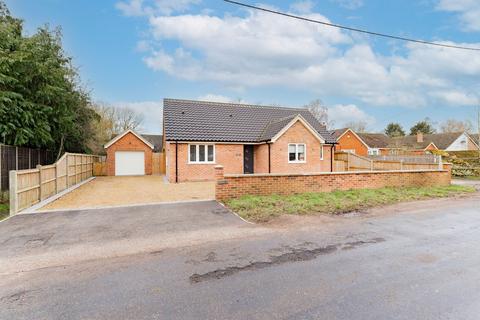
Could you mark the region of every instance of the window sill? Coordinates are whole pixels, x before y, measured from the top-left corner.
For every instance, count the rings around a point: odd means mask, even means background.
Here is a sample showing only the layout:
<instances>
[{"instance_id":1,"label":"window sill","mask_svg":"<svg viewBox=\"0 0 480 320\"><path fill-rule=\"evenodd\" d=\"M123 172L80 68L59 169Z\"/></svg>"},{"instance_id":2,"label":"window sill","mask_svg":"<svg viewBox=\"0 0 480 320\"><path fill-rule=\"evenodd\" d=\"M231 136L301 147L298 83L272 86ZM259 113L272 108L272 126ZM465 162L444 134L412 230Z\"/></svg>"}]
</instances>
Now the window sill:
<instances>
[{"instance_id":1,"label":"window sill","mask_svg":"<svg viewBox=\"0 0 480 320\"><path fill-rule=\"evenodd\" d=\"M288 161L288 163L295 164L303 164L307 162L305 161Z\"/></svg>"},{"instance_id":2,"label":"window sill","mask_svg":"<svg viewBox=\"0 0 480 320\"><path fill-rule=\"evenodd\" d=\"M196 165L214 165L217 163L215 162L187 162L187 164Z\"/></svg>"}]
</instances>

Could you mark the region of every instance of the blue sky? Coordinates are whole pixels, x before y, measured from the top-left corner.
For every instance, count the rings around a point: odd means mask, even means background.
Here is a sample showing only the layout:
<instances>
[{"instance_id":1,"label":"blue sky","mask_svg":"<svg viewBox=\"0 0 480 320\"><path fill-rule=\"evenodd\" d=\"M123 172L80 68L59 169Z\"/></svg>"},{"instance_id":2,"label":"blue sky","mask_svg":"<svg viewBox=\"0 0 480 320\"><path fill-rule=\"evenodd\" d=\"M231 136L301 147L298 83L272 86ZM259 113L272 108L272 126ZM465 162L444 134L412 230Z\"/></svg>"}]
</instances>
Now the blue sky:
<instances>
[{"instance_id":1,"label":"blue sky","mask_svg":"<svg viewBox=\"0 0 480 320\"><path fill-rule=\"evenodd\" d=\"M25 20L26 32L31 33L45 23L63 28L65 49L79 68L82 80L96 100L116 105L132 107L146 116L143 131L153 133L161 132L161 110L163 97L225 101L240 100L248 103L271 104L298 107L320 97L326 106L337 128L349 121L365 121L371 131L381 131L389 121L398 121L407 129L416 121L428 117L438 124L449 118L474 121L475 109L479 102L480 88L480 53L430 47L361 35L240 8L219 0L142 0L6 0L12 14ZM243 0L251 4L256 4L335 23L403 36L480 47L480 0L443 0L397 1L371 0L265 1L259 2Z\"/></svg>"}]
</instances>

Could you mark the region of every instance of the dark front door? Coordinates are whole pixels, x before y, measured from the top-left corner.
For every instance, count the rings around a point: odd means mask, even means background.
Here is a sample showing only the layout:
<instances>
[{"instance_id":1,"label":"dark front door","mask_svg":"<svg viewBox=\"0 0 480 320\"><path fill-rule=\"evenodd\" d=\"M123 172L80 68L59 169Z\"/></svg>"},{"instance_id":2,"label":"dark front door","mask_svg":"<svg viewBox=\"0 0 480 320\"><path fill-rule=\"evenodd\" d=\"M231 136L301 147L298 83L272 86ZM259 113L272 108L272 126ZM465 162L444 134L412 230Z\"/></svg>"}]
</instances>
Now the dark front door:
<instances>
[{"instance_id":1,"label":"dark front door","mask_svg":"<svg viewBox=\"0 0 480 320\"><path fill-rule=\"evenodd\" d=\"M252 145L244 145L244 173L246 174L250 174L254 173L254 146Z\"/></svg>"}]
</instances>

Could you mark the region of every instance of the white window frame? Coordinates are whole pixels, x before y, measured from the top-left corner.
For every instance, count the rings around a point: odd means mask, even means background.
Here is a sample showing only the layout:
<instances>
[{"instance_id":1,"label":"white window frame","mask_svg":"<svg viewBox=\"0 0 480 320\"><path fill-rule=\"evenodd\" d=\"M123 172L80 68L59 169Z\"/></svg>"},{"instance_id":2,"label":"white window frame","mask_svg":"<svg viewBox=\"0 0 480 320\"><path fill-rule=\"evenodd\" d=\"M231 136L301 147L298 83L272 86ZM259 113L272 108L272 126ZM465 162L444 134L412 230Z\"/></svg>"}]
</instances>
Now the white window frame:
<instances>
[{"instance_id":1,"label":"white window frame","mask_svg":"<svg viewBox=\"0 0 480 320\"><path fill-rule=\"evenodd\" d=\"M324 160L324 146L322 143L320 146L320 160Z\"/></svg>"},{"instance_id":2,"label":"white window frame","mask_svg":"<svg viewBox=\"0 0 480 320\"><path fill-rule=\"evenodd\" d=\"M188 148L187 152L188 156L188 164L215 164L216 156L216 151L215 144L209 144L201 143L197 144L193 143L192 144L188 144ZM199 146L204 146L205 148L205 161L199 161ZM191 146L195 146L196 160L192 161L190 157L190 150ZM213 161L209 161L208 158L208 146L213 146Z\"/></svg>"},{"instance_id":3,"label":"white window frame","mask_svg":"<svg viewBox=\"0 0 480 320\"><path fill-rule=\"evenodd\" d=\"M380 151L379 148L372 148L368 149L368 155L371 155L376 156L380 155Z\"/></svg>"},{"instance_id":4,"label":"white window frame","mask_svg":"<svg viewBox=\"0 0 480 320\"><path fill-rule=\"evenodd\" d=\"M287 155L288 163L306 163L307 159L307 148L305 143L289 143L287 147ZM304 147L304 160L298 160L298 147L299 145L303 145ZM290 160L289 154L290 154L289 150L291 145L295 146L295 154L296 160Z\"/></svg>"}]
</instances>

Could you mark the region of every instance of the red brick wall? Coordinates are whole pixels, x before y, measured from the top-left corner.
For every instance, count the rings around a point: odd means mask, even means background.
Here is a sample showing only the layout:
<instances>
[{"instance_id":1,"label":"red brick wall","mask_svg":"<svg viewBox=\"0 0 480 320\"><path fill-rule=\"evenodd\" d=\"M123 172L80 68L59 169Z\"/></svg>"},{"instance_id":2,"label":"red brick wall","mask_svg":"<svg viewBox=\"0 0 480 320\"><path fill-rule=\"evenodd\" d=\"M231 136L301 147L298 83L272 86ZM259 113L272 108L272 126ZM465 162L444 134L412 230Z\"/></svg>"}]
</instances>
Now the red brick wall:
<instances>
[{"instance_id":1,"label":"red brick wall","mask_svg":"<svg viewBox=\"0 0 480 320\"><path fill-rule=\"evenodd\" d=\"M269 164L268 155L268 145L266 144L262 144L260 145L255 145L254 148L254 173L268 173L269 167L268 169Z\"/></svg>"},{"instance_id":2,"label":"red brick wall","mask_svg":"<svg viewBox=\"0 0 480 320\"><path fill-rule=\"evenodd\" d=\"M225 173L243 173L243 144L215 144L215 164L192 164L188 163L188 143L178 143L178 182L193 181L199 181L214 180L214 165L219 164L224 166ZM167 177L170 182L175 182L175 143L168 142L166 143L167 163Z\"/></svg>"},{"instance_id":3,"label":"red brick wall","mask_svg":"<svg viewBox=\"0 0 480 320\"><path fill-rule=\"evenodd\" d=\"M145 174L150 175L152 174L152 156L153 152L151 148L148 146L141 140L132 133L127 133L127 134L110 146L107 150L107 156L106 160L107 166L107 175L111 176L115 176L115 151L145 151Z\"/></svg>"},{"instance_id":4,"label":"red brick wall","mask_svg":"<svg viewBox=\"0 0 480 320\"><path fill-rule=\"evenodd\" d=\"M271 144L271 173L295 173L318 172L331 172L331 163L330 161L331 155L330 151L331 149L330 145L323 146L324 152L324 156L323 160L320 160L320 149L322 145L319 141L301 122L297 121L292 127L279 138L276 142ZM288 163L288 143L306 143L306 163Z\"/></svg>"},{"instance_id":5,"label":"red brick wall","mask_svg":"<svg viewBox=\"0 0 480 320\"><path fill-rule=\"evenodd\" d=\"M346 150L355 150L355 154L363 156L367 156L368 154L368 149L355 134L354 135L350 129L337 141L338 143L335 148L337 151Z\"/></svg>"},{"instance_id":6,"label":"red brick wall","mask_svg":"<svg viewBox=\"0 0 480 320\"><path fill-rule=\"evenodd\" d=\"M216 199L221 201L246 195L268 195L272 194L287 195L309 192L328 192L336 190L363 189L372 189L386 187L431 186L445 186L450 184L451 180L451 173L447 164L444 170L404 171L383 171L331 173L301 174L265 174L243 175L227 175L223 176L221 167L215 169L217 178L216 189Z\"/></svg>"}]
</instances>

